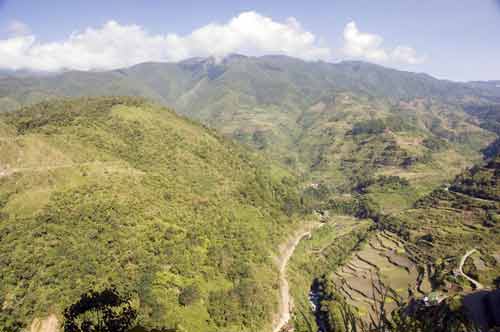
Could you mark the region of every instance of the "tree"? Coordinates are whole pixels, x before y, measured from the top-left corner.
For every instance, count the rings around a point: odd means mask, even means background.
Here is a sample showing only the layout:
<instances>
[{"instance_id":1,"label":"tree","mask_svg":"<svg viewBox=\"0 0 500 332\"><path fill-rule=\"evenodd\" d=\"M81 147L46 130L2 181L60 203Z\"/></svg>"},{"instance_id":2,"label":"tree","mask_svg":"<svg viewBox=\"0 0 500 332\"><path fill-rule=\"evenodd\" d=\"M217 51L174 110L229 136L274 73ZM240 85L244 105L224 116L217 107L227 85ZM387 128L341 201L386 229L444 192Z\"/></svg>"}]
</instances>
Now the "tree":
<instances>
[{"instance_id":1,"label":"tree","mask_svg":"<svg viewBox=\"0 0 500 332\"><path fill-rule=\"evenodd\" d=\"M184 306L190 305L196 302L200 297L200 292L199 288L195 285L190 285L182 290L179 296L179 303Z\"/></svg>"},{"instance_id":2,"label":"tree","mask_svg":"<svg viewBox=\"0 0 500 332\"><path fill-rule=\"evenodd\" d=\"M107 289L101 292L92 291L81 296L80 300L72 305L64 311L64 332L125 332L129 330L134 322L137 316L136 310L132 307L128 298L122 298L115 289Z\"/></svg>"}]
</instances>

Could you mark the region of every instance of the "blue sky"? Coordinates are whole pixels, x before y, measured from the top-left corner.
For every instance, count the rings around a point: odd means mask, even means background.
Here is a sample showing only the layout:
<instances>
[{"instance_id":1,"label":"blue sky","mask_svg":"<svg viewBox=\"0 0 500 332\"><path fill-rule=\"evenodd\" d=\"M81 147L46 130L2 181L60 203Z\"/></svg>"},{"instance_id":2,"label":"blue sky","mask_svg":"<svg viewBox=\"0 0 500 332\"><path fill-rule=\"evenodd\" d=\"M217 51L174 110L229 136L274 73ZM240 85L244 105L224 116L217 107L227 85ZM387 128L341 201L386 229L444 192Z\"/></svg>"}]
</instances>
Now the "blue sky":
<instances>
[{"instance_id":1,"label":"blue sky","mask_svg":"<svg viewBox=\"0 0 500 332\"><path fill-rule=\"evenodd\" d=\"M475 80L500 79L500 0L429 0L285 1L241 1L215 0L211 1L95 0L78 1L48 0L0 0L0 67L14 69L57 70L62 68L87 69L109 69L144 61L176 61L185 57L214 55L222 56L228 53L244 53L255 55L270 53L281 53L312 60L338 61L345 59L357 59L379 63L391 67L420 72L426 72L438 77L456 80Z\"/></svg>"}]
</instances>

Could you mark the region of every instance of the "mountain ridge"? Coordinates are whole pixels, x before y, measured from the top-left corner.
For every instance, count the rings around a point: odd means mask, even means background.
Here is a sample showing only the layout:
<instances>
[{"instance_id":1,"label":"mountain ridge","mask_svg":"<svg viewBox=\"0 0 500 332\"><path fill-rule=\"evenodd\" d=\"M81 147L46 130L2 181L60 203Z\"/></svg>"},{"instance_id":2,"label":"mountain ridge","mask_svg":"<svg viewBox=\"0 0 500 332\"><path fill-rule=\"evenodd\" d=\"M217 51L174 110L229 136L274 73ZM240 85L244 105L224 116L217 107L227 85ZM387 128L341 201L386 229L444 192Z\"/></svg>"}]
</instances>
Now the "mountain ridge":
<instances>
[{"instance_id":1,"label":"mountain ridge","mask_svg":"<svg viewBox=\"0 0 500 332\"><path fill-rule=\"evenodd\" d=\"M342 148L339 140L342 136L355 146L360 142L348 132L355 126L375 124L366 121L405 122L411 126L395 128L403 134L416 135L415 140L436 139L454 140L452 147L471 143L476 153L492 140L484 130L491 130L500 120L482 109L487 105L496 105L496 89L484 89L473 84L438 80L428 75L395 70L378 65L357 61L336 63L310 62L291 57L276 55L253 57L233 55L221 59L211 58L194 58L176 63L151 62L106 72L86 72L72 71L49 77L17 78L0 78L0 110L13 110L24 104L62 96L73 97L83 96L120 95L141 96L172 107L180 114L211 127L228 136L262 151L272 158L303 173L316 170L331 173L325 162L335 149L343 149L345 154L334 168L334 173L341 171L349 153L358 153L347 145ZM386 138L385 144L394 139ZM401 136L398 142L407 139ZM389 130L396 131L384 125Z\"/></svg>"},{"instance_id":2,"label":"mountain ridge","mask_svg":"<svg viewBox=\"0 0 500 332\"><path fill-rule=\"evenodd\" d=\"M267 55L256 57L237 54L232 54L221 59L217 59L213 57L201 58L192 58L177 62L149 62L137 64L129 67L111 70L97 71L81 71L73 70L57 73L39 73L33 72L31 76L29 71L17 71L20 75L12 74L16 72L8 71L12 75L7 74L3 79L9 78L26 79L34 78L47 79L53 78L60 79L67 75L71 77L75 75L110 75L118 73L127 73L134 72L143 67L151 66L160 67L166 70L172 67L189 67L189 65L204 63L212 66L227 65L239 60L268 64L278 62L287 64L296 64L313 66L329 69L335 68L339 71L351 69L353 71L348 74L354 74L360 70L385 71L385 74L389 73L393 73L426 80L426 83L433 82L439 82L442 84L452 84L456 87L467 87L473 90L480 87L482 83L486 84L487 82L474 81L470 82L456 82L449 80L438 79L426 73L417 73L409 71L398 70L380 65L362 61L343 61L334 63L321 61L306 61L296 58L280 55Z\"/></svg>"}]
</instances>

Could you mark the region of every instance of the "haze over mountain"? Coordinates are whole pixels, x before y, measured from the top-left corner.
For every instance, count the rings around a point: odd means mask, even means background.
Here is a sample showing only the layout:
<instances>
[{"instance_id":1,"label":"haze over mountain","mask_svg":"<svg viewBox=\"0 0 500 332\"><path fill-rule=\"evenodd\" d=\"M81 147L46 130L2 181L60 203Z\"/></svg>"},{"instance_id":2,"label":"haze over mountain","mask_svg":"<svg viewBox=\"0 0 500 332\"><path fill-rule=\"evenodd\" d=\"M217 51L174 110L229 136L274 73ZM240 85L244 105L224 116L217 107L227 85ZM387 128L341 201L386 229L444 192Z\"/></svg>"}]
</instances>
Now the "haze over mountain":
<instances>
[{"instance_id":1,"label":"haze over mountain","mask_svg":"<svg viewBox=\"0 0 500 332\"><path fill-rule=\"evenodd\" d=\"M307 104L310 100L329 93L349 90L366 93L372 96L396 98L437 97L453 100L467 96L490 97L500 97L500 92L495 81L462 83L436 79L428 75L396 70L360 61L346 61L338 63L319 62L310 62L285 56L273 56L251 57L235 54L221 58L194 58L175 63L145 63L126 68L109 71L67 71L62 73L52 72L4 71L1 94L2 97L9 97L21 104L40 100L40 98L54 96L69 96L91 94L142 94L181 108L183 111L195 102L194 98L205 95L212 89L222 86L239 95L255 95L256 103L285 103L284 98L289 93L305 99L302 103ZM226 97L229 92L222 90L218 98ZM100 92L95 85L101 82L105 83ZM15 94L11 92L14 87L18 89ZM274 87L275 91L268 91L268 87Z\"/></svg>"}]
</instances>

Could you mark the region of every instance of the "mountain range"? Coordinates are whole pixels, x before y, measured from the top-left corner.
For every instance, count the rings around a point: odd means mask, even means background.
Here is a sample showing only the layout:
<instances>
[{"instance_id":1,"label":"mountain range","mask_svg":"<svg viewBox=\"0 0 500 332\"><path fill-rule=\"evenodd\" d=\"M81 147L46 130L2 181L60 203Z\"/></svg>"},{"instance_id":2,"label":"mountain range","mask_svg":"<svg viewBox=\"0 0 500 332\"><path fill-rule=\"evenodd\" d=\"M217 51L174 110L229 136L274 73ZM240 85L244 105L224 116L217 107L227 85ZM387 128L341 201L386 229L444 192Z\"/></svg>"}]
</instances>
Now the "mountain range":
<instances>
[{"instance_id":1,"label":"mountain range","mask_svg":"<svg viewBox=\"0 0 500 332\"><path fill-rule=\"evenodd\" d=\"M327 178L335 188L350 189L362 174L378 172L382 167L392 166L395 174L435 161L432 167L460 169L481 157L477 153L494 139L491 129L500 119L483 110L487 107L498 107L500 100L500 90L495 82L478 82L460 83L436 79L428 75L399 71L368 63L358 62L308 62L284 56L249 57L240 55L232 55L222 59L210 58L195 58L176 63L146 63L123 69L103 72L87 72L69 71L54 75L25 76L25 73L0 78L0 110L10 110L39 101L57 97L115 95L142 96L173 108L178 113L215 129L221 133L260 150L270 157L295 170L311 181L315 181ZM366 141L367 133L352 134L352 128L376 125L380 132L375 140ZM435 151L427 145L443 140L450 143Z\"/></svg>"},{"instance_id":2,"label":"mountain range","mask_svg":"<svg viewBox=\"0 0 500 332\"><path fill-rule=\"evenodd\" d=\"M498 159L500 127L500 81L478 82L455 82L437 79L425 74L400 71L364 62L309 62L283 56L252 57L233 55L223 58L195 58L175 63L145 63L122 69L100 72L67 71L58 73L0 72L0 233L2 278L0 288L0 325L19 330L37 317L59 314L86 290L113 287L131 296L141 323L148 328L167 327L180 331L258 331L271 328L279 284L273 261L280 244L306 220L326 219L329 213L351 215L346 223L333 220L310 241L321 246L318 257L300 248L294 267L294 295L303 294L294 319L298 332L318 331L306 300L313 277L332 287L340 282L334 269L342 267L341 275L367 255L403 278L397 280L398 293L405 293L401 285L427 274L432 289L459 283L464 290L470 288L466 281L448 278L463 251L476 244L484 257L465 267L485 285L493 285L497 273L498 191ZM346 283L350 289L341 294L354 297L360 291L354 283ZM391 276L380 277L391 288ZM404 260L410 280L404 269L396 263ZM365 271L382 270L374 264ZM332 237L340 229L337 243Z\"/></svg>"}]
</instances>

